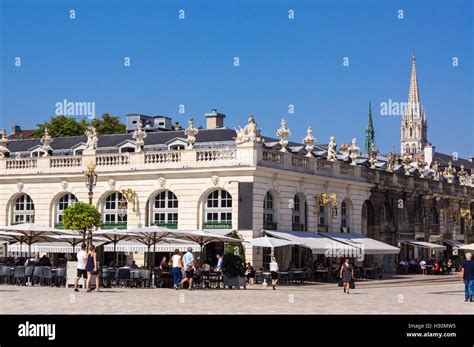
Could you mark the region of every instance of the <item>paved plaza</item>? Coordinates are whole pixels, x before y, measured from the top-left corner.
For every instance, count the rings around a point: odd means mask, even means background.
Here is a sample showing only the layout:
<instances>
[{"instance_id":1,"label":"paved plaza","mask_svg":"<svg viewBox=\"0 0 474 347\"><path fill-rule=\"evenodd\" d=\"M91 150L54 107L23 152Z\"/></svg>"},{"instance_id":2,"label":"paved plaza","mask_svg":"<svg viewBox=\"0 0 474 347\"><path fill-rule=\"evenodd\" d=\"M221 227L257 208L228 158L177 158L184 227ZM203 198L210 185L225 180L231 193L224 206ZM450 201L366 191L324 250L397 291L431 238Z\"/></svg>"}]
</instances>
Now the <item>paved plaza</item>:
<instances>
[{"instance_id":1,"label":"paved plaza","mask_svg":"<svg viewBox=\"0 0 474 347\"><path fill-rule=\"evenodd\" d=\"M82 291L74 293L72 289L43 287L31 287L4 285L0 286L0 313L5 314L474 314L474 303L466 303L463 296L464 286L457 276L443 279L419 276L415 278L392 280L359 282L356 289L348 296L335 284L322 284L295 286L282 286L276 290L258 285L248 286L246 290L210 289L189 291L185 290L121 288L105 289L100 293L93 292L89 293Z\"/></svg>"}]
</instances>

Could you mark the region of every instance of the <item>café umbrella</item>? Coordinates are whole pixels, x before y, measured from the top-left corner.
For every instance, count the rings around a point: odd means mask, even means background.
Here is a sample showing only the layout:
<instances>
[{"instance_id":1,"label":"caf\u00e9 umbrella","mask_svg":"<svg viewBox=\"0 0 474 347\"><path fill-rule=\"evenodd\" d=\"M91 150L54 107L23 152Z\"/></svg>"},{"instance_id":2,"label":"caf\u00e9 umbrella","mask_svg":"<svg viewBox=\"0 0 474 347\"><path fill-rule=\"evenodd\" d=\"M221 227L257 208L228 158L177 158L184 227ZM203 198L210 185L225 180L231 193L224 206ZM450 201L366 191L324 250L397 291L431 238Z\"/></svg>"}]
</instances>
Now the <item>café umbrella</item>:
<instances>
[{"instance_id":1,"label":"caf\u00e9 umbrella","mask_svg":"<svg viewBox=\"0 0 474 347\"><path fill-rule=\"evenodd\" d=\"M299 243L292 241L285 240L272 237L264 236L263 237L255 238L248 241L250 245L254 247L271 248L273 253L274 248L278 247L282 247L295 245L299 245Z\"/></svg>"},{"instance_id":2,"label":"caf\u00e9 umbrella","mask_svg":"<svg viewBox=\"0 0 474 347\"><path fill-rule=\"evenodd\" d=\"M31 223L26 223L22 224L18 224L9 226L1 226L0 231L5 231L4 235L11 236L21 244L24 243L28 244L28 253L31 257L31 244L41 241L49 241L51 240L50 236L68 234L72 234L73 232L39 225ZM13 233L18 234L22 235L14 235Z\"/></svg>"},{"instance_id":3,"label":"caf\u00e9 umbrella","mask_svg":"<svg viewBox=\"0 0 474 347\"><path fill-rule=\"evenodd\" d=\"M114 247L114 261L116 265L118 262L116 248L117 243L121 241L131 240L132 239L136 239L137 235L126 230L114 229L107 230L98 230L93 232L94 235L100 235L99 237L95 237L96 240L104 240L113 243Z\"/></svg>"},{"instance_id":4,"label":"caf\u00e9 umbrella","mask_svg":"<svg viewBox=\"0 0 474 347\"><path fill-rule=\"evenodd\" d=\"M148 256L147 263L149 267L149 259L150 249L152 245L154 249L153 255L155 254L156 244L162 241L166 243L170 243L165 239L171 236L169 234L175 230L157 226L150 226L148 227L139 227L128 229L127 230L130 234L134 234L136 240L142 243L147 246L148 250Z\"/></svg>"}]
</instances>

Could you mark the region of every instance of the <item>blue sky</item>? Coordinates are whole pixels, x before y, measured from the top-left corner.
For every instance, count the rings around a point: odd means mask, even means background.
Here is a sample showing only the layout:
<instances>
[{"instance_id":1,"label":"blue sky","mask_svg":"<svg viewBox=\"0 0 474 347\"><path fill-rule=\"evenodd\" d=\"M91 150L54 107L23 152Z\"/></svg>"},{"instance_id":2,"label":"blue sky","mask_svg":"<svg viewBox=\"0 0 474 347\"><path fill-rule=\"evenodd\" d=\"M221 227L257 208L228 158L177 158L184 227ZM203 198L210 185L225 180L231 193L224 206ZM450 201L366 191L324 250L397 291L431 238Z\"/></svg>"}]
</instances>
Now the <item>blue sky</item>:
<instances>
[{"instance_id":1,"label":"blue sky","mask_svg":"<svg viewBox=\"0 0 474 347\"><path fill-rule=\"evenodd\" d=\"M286 117L293 134L290 140L301 141L309 124L319 143L326 143L333 134L339 144L346 143L356 136L362 148L367 119L368 101L372 102L377 145L384 152L400 147L400 116L380 115L380 103L390 100L404 103L407 99L411 66L411 50L415 47L421 100L426 109L428 121L428 139L443 153L457 152L464 157L474 154L473 77L473 6L470 0L432 1L205 1L42 1L0 0L1 31L0 38L0 127L9 129L15 122L26 129L47 120L55 113L55 103L62 100L95 102L97 115L108 112L124 119L126 113L165 114L185 124L188 117L194 116L197 124L205 124L203 113L215 108L227 115L226 126L233 127L245 124L249 114L254 114L265 135L274 135L282 117ZM124 57L131 57L131 67L124 67ZM459 57L459 67L452 67L452 57ZM69 19L69 9L76 10L76 19ZM178 19L179 9L185 10L185 20ZM288 20L289 9L295 10L295 19ZM15 67L15 57L21 57L22 67ZM288 104L294 104L295 114L288 114ZM234 67L234 57L240 57L240 67ZM404 20L397 19L399 9L404 11ZM185 114L178 113L180 103L185 105ZM349 67L343 66L343 57L349 57Z\"/></svg>"}]
</instances>

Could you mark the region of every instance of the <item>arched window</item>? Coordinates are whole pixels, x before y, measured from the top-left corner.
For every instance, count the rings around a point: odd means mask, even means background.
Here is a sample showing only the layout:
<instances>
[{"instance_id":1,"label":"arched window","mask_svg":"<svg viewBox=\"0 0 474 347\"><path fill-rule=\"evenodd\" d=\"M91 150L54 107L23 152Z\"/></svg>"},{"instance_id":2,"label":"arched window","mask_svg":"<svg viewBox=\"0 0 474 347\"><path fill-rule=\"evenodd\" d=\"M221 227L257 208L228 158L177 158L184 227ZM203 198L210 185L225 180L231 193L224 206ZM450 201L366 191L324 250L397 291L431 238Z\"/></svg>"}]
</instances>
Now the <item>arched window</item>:
<instances>
[{"instance_id":1,"label":"arched window","mask_svg":"<svg viewBox=\"0 0 474 347\"><path fill-rule=\"evenodd\" d=\"M306 202L303 195L297 194L294 197L292 215L292 230L297 231L304 231L306 228Z\"/></svg>"},{"instance_id":2,"label":"arched window","mask_svg":"<svg viewBox=\"0 0 474 347\"><path fill-rule=\"evenodd\" d=\"M205 217L204 228L232 228L232 197L226 190L219 189L212 192L207 196L205 208Z\"/></svg>"},{"instance_id":3,"label":"arched window","mask_svg":"<svg viewBox=\"0 0 474 347\"><path fill-rule=\"evenodd\" d=\"M350 230L350 201L344 200L342 201L341 206L341 231L344 232L349 232Z\"/></svg>"},{"instance_id":4,"label":"arched window","mask_svg":"<svg viewBox=\"0 0 474 347\"><path fill-rule=\"evenodd\" d=\"M274 202L272 194L269 192L267 192L264 199L263 208L263 225L264 229L272 230L276 230L277 228L277 224L275 219L274 210Z\"/></svg>"},{"instance_id":5,"label":"arched window","mask_svg":"<svg viewBox=\"0 0 474 347\"><path fill-rule=\"evenodd\" d=\"M68 193L62 196L58 201L57 208L56 207L55 226L57 228L63 228L62 217L63 214L65 209L77 202L77 199L74 194Z\"/></svg>"},{"instance_id":6,"label":"arched window","mask_svg":"<svg viewBox=\"0 0 474 347\"><path fill-rule=\"evenodd\" d=\"M105 202L103 208L103 218L102 229L111 229L115 228L120 229L127 229L127 202L125 198L121 193L117 192L113 192L106 197Z\"/></svg>"},{"instance_id":7,"label":"arched window","mask_svg":"<svg viewBox=\"0 0 474 347\"><path fill-rule=\"evenodd\" d=\"M151 212L151 224L155 224L155 225L169 228L176 229L178 225L178 200L176 196L172 191L166 190L158 193L154 199Z\"/></svg>"},{"instance_id":8,"label":"arched window","mask_svg":"<svg viewBox=\"0 0 474 347\"><path fill-rule=\"evenodd\" d=\"M13 208L12 224L34 223L34 216L35 212L34 205L33 201L29 195L25 194L20 194L15 201Z\"/></svg>"},{"instance_id":9,"label":"arched window","mask_svg":"<svg viewBox=\"0 0 474 347\"><path fill-rule=\"evenodd\" d=\"M431 224L433 224L438 225L439 223L438 214L436 208L434 208L432 209L431 220Z\"/></svg>"},{"instance_id":10,"label":"arched window","mask_svg":"<svg viewBox=\"0 0 474 347\"><path fill-rule=\"evenodd\" d=\"M370 201L366 200L363 204L361 212L361 220L362 234L364 234L370 237L372 237L373 232L374 232L373 228L374 222L374 210L372 205Z\"/></svg>"}]
</instances>

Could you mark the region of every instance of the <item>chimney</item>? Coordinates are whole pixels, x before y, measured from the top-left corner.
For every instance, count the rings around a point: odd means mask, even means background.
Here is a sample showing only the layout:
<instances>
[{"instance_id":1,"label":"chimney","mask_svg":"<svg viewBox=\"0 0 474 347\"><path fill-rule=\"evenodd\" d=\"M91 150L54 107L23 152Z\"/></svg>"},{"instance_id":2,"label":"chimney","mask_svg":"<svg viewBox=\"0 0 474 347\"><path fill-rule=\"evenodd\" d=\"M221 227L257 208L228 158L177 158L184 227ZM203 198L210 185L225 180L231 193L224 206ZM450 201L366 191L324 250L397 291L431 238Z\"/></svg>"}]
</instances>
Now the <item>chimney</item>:
<instances>
[{"instance_id":1,"label":"chimney","mask_svg":"<svg viewBox=\"0 0 474 347\"><path fill-rule=\"evenodd\" d=\"M18 125L13 125L11 129L11 134L13 134L11 135L16 134L21 131L21 127Z\"/></svg>"},{"instance_id":2,"label":"chimney","mask_svg":"<svg viewBox=\"0 0 474 347\"><path fill-rule=\"evenodd\" d=\"M217 109L213 109L210 113L205 113L206 119L206 128L209 129L213 129L220 128L224 127L224 121L225 115L217 112Z\"/></svg>"},{"instance_id":3,"label":"chimney","mask_svg":"<svg viewBox=\"0 0 474 347\"><path fill-rule=\"evenodd\" d=\"M435 147L430 143L428 143L424 148L424 160L427 164L429 168L430 167L435 153Z\"/></svg>"}]
</instances>

